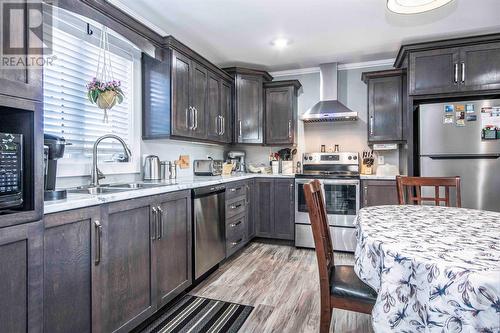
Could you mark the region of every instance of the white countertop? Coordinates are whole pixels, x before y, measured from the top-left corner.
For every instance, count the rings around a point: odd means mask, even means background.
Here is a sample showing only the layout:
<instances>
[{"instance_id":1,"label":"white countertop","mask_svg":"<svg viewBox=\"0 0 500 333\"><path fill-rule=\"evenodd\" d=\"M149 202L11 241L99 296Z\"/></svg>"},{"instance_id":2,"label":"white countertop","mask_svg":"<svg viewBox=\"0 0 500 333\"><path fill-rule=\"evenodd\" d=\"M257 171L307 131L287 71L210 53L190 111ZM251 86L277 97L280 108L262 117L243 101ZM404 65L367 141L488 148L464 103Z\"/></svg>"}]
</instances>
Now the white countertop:
<instances>
[{"instance_id":1,"label":"white countertop","mask_svg":"<svg viewBox=\"0 0 500 333\"><path fill-rule=\"evenodd\" d=\"M394 180L396 179L396 175L365 175L361 174L360 177L361 180Z\"/></svg>"},{"instance_id":2,"label":"white countertop","mask_svg":"<svg viewBox=\"0 0 500 333\"><path fill-rule=\"evenodd\" d=\"M142 189L132 189L128 191L97 195L68 193L67 198L63 200L51 201L44 202L44 214L48 214L62 211L99 205L104 203L120 201L139 197L155 195L201 187L225 183L254 178L294 178L294 175L268 174L257 174L248 173L244 174L237 174L226 176L217 176L197 177L186 179L177 179L176 184Z\"/></svg>"}]
</instances>

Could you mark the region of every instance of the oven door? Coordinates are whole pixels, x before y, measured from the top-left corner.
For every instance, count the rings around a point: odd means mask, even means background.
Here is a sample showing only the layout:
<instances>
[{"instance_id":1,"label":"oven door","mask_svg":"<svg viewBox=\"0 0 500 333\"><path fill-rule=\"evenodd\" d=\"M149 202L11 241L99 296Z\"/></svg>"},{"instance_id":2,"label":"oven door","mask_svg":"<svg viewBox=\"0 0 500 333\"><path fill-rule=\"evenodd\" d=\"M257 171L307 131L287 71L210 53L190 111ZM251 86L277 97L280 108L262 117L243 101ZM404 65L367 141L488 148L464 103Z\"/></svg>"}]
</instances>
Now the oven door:
<instances>
[{"instance_id":1,"label":"oven door","mask_svg":"<svg viewBox=\"0 0 500 333\"><path fill-rule=\"evenodd\" d=\"M312 181L314 179L296 179L295 182L295 224L310 224L309 215L304 193L304 185Z\"/></svg>"},{"instance_id":2,"label":"oven door","mask_svg":"<svg viewBox=\"0 0 500 333\"><path fill-rule=\"evenodd\" d=\"M339 227L354 227L354 220L360 208L360 183L358 179L340 180L327 180L322 181L323 192L325 199L325 205L330 226Z\"/></svg>"}]
</instances>

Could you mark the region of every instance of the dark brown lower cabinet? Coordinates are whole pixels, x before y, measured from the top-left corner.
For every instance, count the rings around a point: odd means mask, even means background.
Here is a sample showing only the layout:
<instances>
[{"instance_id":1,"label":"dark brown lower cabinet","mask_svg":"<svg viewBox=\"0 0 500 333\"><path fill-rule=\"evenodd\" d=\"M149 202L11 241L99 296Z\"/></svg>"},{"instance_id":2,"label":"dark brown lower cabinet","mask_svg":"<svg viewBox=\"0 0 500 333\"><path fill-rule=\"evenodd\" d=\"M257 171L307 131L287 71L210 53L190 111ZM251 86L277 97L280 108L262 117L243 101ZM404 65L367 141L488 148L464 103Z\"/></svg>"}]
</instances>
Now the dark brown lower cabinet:
<instances>
[{"instance_id":1,"label":"dark brown lower cabinet","mask_svg":"<svg viewBox=\"0 0 500 333\"><path fill-rule=\"evenodd\" d=\"M45 287L47 291L44 298L46 308L44 324L46 332L128 332L191 285L191 196L189 191L180 191L162 195L146 197L111 203L100 206L52 214L45 216Z\"/></svg>"},{"instance_id":2,"label":"dark brown lower cabinet","mask_svg":"<svg viewBox=\"0 0 500 333\"><path fill-rule=\"evenodd\" d=\"M361 180L362 192L362 207L376 206L381 205L397 205L398 203L397 189L395 180Z\"/></svg>"},{"instance_id":3,"label":"dark brown lower cabinet","mask_svg":"<svg viewBox=\"0 0 500 333\"><path fill-rule=\"evenodd\" d=\"M43 272L42 262L43 254L42 250L43 238L43 222L39 221L0 229L0 332L42 332L43 312L43 288L42 284Z\"/></svg>"},{"instance_id":4,"label":"dark brown lower cabinet","mask_svg":"<svg viewBox=\"0 0 500 333\"><path fill-rule=\"evenodd\" d=\"M95 226L101 220L100 207L96 206L46 215L44 219L45 228L44 239L44 332L58 333L71 332L92 332L92 298L98 296L97 284L92 289L92 279L97 267L92 259L96 258Z\"/></svg>"},{"instance_id":5,"label":"dark brown lower cabinet","mask_svg":"<svg viewBox=\"0 0 500 333\"><path fill-rule=\"evenodd\" d=\"M160 227L159 233L160 237L155 241L154 252L154 269L156 272L156 287L157 307L160 308L182 292L192 284L192 269L191 260L192 242L191 231L192 227L191 220L191 196L189 191L184 191L165 195L159 197L157 206L161 209L158 213L161 215L159 223Z\"/></svg>"},{"instance_id":6,"label":"dark brown lower cabinet","mask_svg":"<svg viewBox=\"0 0 500 333\"><path fill-rule=\"evenodd\" d=\"M255 180L255 195L254 200L255 204L254 208L256 229L256 236L260 237L290 240L294 240L294 179L266 178L259 178Z\"/></svg>"}]
</instances>

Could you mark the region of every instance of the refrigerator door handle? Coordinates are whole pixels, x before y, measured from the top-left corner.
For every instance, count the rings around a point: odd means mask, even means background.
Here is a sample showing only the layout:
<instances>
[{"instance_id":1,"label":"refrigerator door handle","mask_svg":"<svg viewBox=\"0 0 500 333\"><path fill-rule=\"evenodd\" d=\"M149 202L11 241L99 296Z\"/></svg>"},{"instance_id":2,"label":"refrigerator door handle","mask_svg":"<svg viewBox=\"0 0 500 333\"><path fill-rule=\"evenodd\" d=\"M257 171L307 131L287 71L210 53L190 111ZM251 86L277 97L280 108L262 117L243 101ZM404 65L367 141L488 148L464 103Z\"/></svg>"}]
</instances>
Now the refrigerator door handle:
<instances>
[{"instance_id":1,"label":"refrigerator door handle","mask_svg":"<svg viewBox=\"0 0 500 333\"><path fill-rule=\"evenodd\" d=\"M428 157L434 160L439 160L460 159L496 159L500 158L500 153L496 153L492 154L451 154L429 155L420 155L423 157Z\"/></svg>"}]
</instances>

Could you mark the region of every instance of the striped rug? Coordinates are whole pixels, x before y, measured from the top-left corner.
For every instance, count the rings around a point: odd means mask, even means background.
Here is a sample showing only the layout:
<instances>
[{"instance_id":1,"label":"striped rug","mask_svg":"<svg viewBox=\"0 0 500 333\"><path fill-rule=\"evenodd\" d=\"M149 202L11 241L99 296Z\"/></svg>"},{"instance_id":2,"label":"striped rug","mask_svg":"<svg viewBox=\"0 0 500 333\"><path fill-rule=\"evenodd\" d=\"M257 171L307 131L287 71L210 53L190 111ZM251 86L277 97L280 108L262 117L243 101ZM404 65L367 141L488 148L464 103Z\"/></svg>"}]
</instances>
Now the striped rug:
<instances>
[{"instance_id":1,"label":"striped rug","mask_svg":"<svg viewBox=\"0 0 500 333\"><path fill-rule=\"evenodd\" d=\"M188 295L186 295L177 302L174 306L170 308L156 320L143 330L141 333L214 333L221 332L235 333L239 330L252 311L254 307Z\"/></svg>"}]
</instances>

